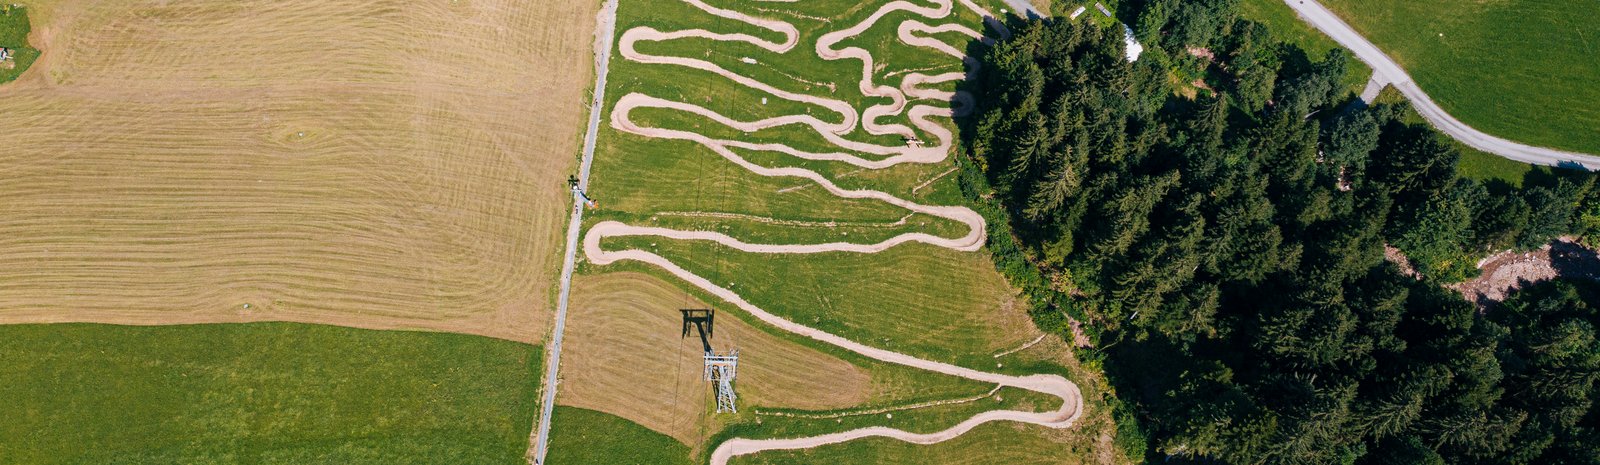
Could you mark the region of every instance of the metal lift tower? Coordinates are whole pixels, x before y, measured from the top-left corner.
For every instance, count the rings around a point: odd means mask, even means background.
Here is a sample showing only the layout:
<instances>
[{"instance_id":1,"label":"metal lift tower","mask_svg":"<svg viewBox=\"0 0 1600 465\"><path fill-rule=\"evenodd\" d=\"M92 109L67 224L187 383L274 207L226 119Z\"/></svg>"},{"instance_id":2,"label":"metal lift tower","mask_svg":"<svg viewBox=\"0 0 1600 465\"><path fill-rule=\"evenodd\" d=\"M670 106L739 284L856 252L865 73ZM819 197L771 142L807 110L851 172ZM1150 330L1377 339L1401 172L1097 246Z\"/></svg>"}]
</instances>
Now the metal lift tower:
<instances>
[{"instance_id":1,"label":"metal lift tower","mask_svg":"<svg viewBox=\"0 0 1600 465\"><path fill-rule=\"evenodd\" d=\"M735 349L726 354L716 354L709 343L709 339L714 333L714 311L707 309L683 309L683 328L682 337L688 337L691 327L698 330L704 351L704 376L706 380L714 382L717 395L717 413L731 412L736 413L736 395L732 384L735 378L739 351Z\"/></svg>"}]
</instances>

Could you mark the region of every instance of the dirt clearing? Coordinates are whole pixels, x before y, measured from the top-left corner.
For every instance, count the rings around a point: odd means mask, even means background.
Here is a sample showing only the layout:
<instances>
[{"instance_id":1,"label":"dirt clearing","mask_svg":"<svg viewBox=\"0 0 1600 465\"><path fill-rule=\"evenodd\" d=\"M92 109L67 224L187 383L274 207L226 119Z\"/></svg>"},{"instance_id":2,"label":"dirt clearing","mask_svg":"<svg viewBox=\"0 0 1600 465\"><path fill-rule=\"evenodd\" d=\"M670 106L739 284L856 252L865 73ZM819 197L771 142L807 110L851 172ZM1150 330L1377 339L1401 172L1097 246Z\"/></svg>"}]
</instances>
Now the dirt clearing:
<instances>
[{"instance_id":1,"label":"dirt clearing","mask_svg":"<svg viewBox=\"0 0 1600 465\"><path fill-rule=\"evenodd\" d=\"M1562 238L1537 250L1525 252L1506 251L1484 259L1479 264L1480 276L1473 280L1448 286L1449 288L1460 292L1469 300L1484 306L1504 301L1508 294L1525 285L1558 278L1600 280L1600 254L1577 243L1568 238Z\"/></svg>"},{"instance_id":2,"label":"dirt clearing","mask_svg":"<svg viewBox=\"0 0 1600 465\"><path fill-rule=\"evenodd\" d=\"M27 74L0 92L0 253L0 323L83 321L140 324L283 320L381 328L417 328L478 334L529 342L538 340L549 309L568 197L564 182L575 162L592 70L590 59L595 1L518 2L503 0L265 2L261 1L34 1L32 42L45 53Z\"/></svg>"}]
</instances>

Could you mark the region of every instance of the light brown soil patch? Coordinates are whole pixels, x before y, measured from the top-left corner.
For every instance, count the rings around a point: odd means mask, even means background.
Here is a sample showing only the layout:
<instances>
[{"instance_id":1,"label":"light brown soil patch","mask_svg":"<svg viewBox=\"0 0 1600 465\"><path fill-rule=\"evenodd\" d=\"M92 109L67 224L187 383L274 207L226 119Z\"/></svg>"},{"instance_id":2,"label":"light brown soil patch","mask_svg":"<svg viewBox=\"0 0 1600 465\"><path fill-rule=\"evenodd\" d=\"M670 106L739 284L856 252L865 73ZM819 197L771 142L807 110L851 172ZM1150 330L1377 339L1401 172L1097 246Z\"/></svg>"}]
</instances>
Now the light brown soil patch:
<instances>
[{"instance_id":1,"label":"light brown soil patch","mask_svg":"<svg viewBox=\"0 0 1600 465\"><path fill-rule=\"evenodd\" d=\"M702 377L703 350L698 336L681 337L681 308L711 308L658 278L638 273L610 273L601 275L574 276L557 403L615 414L696 447L714 432L710 427L713 389ZM716 314L712 345L717 351L740 349L739 375L735 383L741 409L767 407L818 410L846 408L867 402L871 389L871 378L865 371L845 361L778 338L753 327L726 311Z\"/></svg>"},{"instance_id":2,"label":"light brown soil patch","mask_svg":"<svg viewBox=\"0 0 1600 465\"><path fill-rule=\"evenodd\" d=\"M1559 278L1574 279L1600 279L1600 254L1577 243L1568 238L1563 238L1534 251L1524 252L1506 251L1480 261L1481 276L1473 280L1448 286L1452 289L1462 293L1464 297L1481 305L1490 305L1504 300L1511 292L1528 284Z\"/></svg>"},{"instance_id":3,"label":"light brown soil patch","mask_svg":"<svg viewBox=\"0 0 1600 465\"><path fill-rule=\"evenodd\" d=\"M278 2L255 0L197 2L46 0L30 3L35 42L45 53L24 78L0 88L0 251L0 323L83 321L136 324L285 320L384 328L418 328L469 333L534 342L548 317L568 198L563 181L573 167L592 70L590 59L596 2L585 0L523 2L507 0Z\"/></svg>"},{"instance_id":4,"label":"light brown soil patch","mask_svg":"<svg viewBox=\"0 0 1600 465\"><path fill-rule=\"evenodd\" d=\"M1403 251L1395 247L1385 244L1384 247L1384 256L1386 260L1396 265L1403 275L1417 279L1421 279L1418 273L1405 255Z\"/></svg>"}]
</instances>

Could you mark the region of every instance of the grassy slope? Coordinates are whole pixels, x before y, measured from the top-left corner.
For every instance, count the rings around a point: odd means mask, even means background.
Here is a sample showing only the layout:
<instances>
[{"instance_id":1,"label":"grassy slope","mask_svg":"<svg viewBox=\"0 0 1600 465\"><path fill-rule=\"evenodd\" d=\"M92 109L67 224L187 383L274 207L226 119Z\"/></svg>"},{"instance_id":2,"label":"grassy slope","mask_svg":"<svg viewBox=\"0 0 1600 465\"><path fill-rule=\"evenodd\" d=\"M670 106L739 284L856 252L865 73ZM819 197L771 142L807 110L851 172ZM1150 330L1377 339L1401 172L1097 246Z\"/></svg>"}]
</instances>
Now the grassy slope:
<instances>
[{"instance_id":1,"label":"grassy slope","mask_svg":"<svg viewBox=\"0 0 1600 465\"><path fill-rule=\"evenodd\" d=\"M622 239L606 246L650 248L715 281L738 282L732 287L769 311L876 345L979 368L998 369L990 353L1028 341L1025 333L995 323L1000 305L1011 293L984 254L961 253L914 245L871 256L840 254L792 257L737 254L700 243ZM759 178L692 143L645 139L603 126L590 192L602 202L588 221L615 220L688 229L717 229L745 239L776 242L872 241L912 230L959 236L965 228L944 220L914 217L899 227L782 226L742 220L673 218L655 213L701 211L738 213L791 221L839 221L882 224L899 222L907 212L878 202L841 200L802 180ZM750 46L691 40L639 44L641 52L701 58L784 89L845 99L860 107L888 100L865 98L856 88L860 62L819 60L810 49L819 33L859 21L875 10L874 5L834 0L770 6L760 14L796 23L806 41L782 57ZM662 65L643 65L619 59L612 62L610 102L631 91L695 103L737 119L747 120L808 111L830 120L838 118L819 109L774 98L709 73ZM833 432L853 427L883 425L919 431L941 430L976 412L997 407L1055 408L1031 393L1003 391L1003 400L896 413L892 420L879 415L813 420L754 415L751 408L725 420L730 427L715 437L782 437ZM765 153L742 153L753 162L769 166L802 166L819 172L845 187L878 189L928 204L963 203L954 174L913 193L912 188L951 169L951 164L905 165L869 173L841 163L807 162ZM896 83L890 76L912 69L927 73L960 70L956 59L891 41L901 12L844 45L865 47L879 58L878 82ZM720 32L745 32L776 40L775 34L726 20L715 20L679 1L622 3L617 30L646 25L661 30L705 28ZM803 338L796 341L841 357L906 387L892 404L967 396L987 392L987 386L879 364ZM739 135L698 118L658 111L635 112L635 121L754 141L779 141L814 152L836 150L804 128L780 128ZM1068 372L1057 363L1007 363L1004 372ZM943 451L960 456L983 457L987 445L977 441ZM660 271L634 264L619 264L580 272L639 271L660 275ZM848 138L898 144L898 138L868 136L857 130ZM1101 422L1086 421L1082 435L1097 436ZM1043 457L1060 457L1069 453L1059 448L1033 451ZM952 34L939 37L962 48L966 41ZM714 6L744 9L737 2L713 1ZM980 22L961 9L965 25ZM1027 325L1026 317L1018 314L1015 322ZM694 445L703 454L711 444ZM833 17L828 24L812 17ZM904 448L884 452L900 456Z\"/></svg>"},{"instance_id":2,"label":"grassy slope","mask_svg":"<svg viewBox=\"0 0 1600 465\"><path fill-rule=\"evenodd\" d=\"M284 323L143 327L96 325L24 325L0 327L0 419L0 462L23 463L520 463L524 456L535 409L539 352L538 347L481 337L439 333L389 332Z\"/></svg>"},{"instance_id":3,"label":"grassy slope","mask_svg":"<svg viewBox=\"0 0 1600 465\"><path fill-rule=\"evenodd\" d=\"M614 464L689 465L689 448L665 435L655 432L616 416L580 408L557 406L553 414L548 462L554 464L585 465Z\"/></svg>"},{"instance_id":4,"label":"grassy slope","mask_svg":"<svg viewBox=\"0 0 1600 465\"><path fill-rule=\"evenodd\" d=\"M745 402L736 415L716 415L714 428L725 428L706 444L695 445L701 457L721 439L732 437L764 438L816 435L869 426L886 426L918 432L930 432L944 429L977 413L998 408L1030 410L1051 409L1059 406L1055 399L1036 393L1004 388L998 397L976 402L933 407L910 411L898 411L890 418L880 415L852 415L837 419L815 419L768 415L761 413L803 413L795 410L770 408ZM883 391L863 405L837 410L802 412L810 414L848 413L866 409L901 406L925 402L972 397L988 391L994 386L871 360L830 345L758 325L776 336L840 358L865 369L872 374L874 383ZM988 369L1012 374L1054 373L1080 380L1087 376L1084 372L1063 367L1051 353L1031 350L996 359L983 354L990 362L1003 362L1003 369L990 364ZM1100 409L1097 393L1104 389L1096 379L1086 384L1079 382L1091 406L1082 428L1074 430L1081 444L1100 432L1108 414ZM675 279L658 270L631 263L622 263L600 269L606 271L634 271L656 275L671 282ZM690 295L702 301L714 301L698 289L686 288ZM645 428L618 430L618 435L631 435L630 431L655 435ZM584 425L595 417L580 416L566 424ZM566 426L580 431L607 426ZM718 306L721 311L739 313L736 308ZM617 440L649 442L645 437ZM1057 453L1046 450L1043 454Z\"/></svg>"},{"instance_id":5,"label":"grassy slope","mask_svg":"<svg viewBox=\"0 0 1600 465\"><path fill-rule=\"evenodd\" d=\"M909 465L1054 464L1058 465L1100 463L1087 458L1096 456L1096 450L1076 450L1048 436L1058 433L1032 425L985 424L962 436L943 443L927 446L880 438L862 440L798 451L776 451L734 460L734 465L821 464L889 464ZM1064 449L1073 452L1069 455L1057 455L1041 451L1055 451ZM960 451L983 450L983 455L964 454Z\"/></svg>"},{"instance_id":6,"label":"grassy slope","mask_svg":"<svg viewBox=\"0 0 1600 465\"><path fill-rule=\"evenodd\" d=\"M7 10L0 11L0 47L11 49L14 56L11 70L0 67L0 85L16 79L26 70L39 55L39 51L30 46L27 37L31 29L26 8L15 8Z\"/></svg>"},{"instance_id":7,"label":"grassy slope","mask_svg":"<svg viewBox=\"0 0 1600 465\"><path fill-rule=\"evenodd\" d=\"M1339 47L1337 43L1298 18L1292 9L1281 0L1240 0L1240 12L1243 17L1265 25L1275 39L1289 43L1305 51L1308 56L1315 60L1320 60L1328 51ZM1371 69L1360 61L1352 59L1343 81L1345 87L1354 93L1360 93L1372 74Z\"/></svg>"},{"instance_id":8,"label":"grassy slope","mask_svg":"<svg viewBox=\"0 0 1600 465\"><path fill-rule=\"evenodd\" d=\"M1482 2L1434 0L1323 0L1327 5L1401 64L1442 107L1466 123L1491 134L1526 143L1599 154L1600 150L1600 58L1600 3L1587 1L1517 0Z\"/></svg>"},{"instance_id":9,"label":"grassy slope","mask_svg":"<svg viewBox=\"0 0 1600 465\"><path fill-rule=\"evenodd\" d=\"M1542 166L1537 166L1508 159L1467 147L1463 144L1456 142L1461 155L1457 164L1457 170L1460 175L1482 181L1499 180L1515 187L1521 187L1524 179L1528 174L1538 171L1549 172L1550 168Z\"/></svg>"},{"instance_id":10,"label":"grassy slope","mask_svg":"<svg viewBox=\"0 0 1600 465\"><path fill-rule=\"evenodd\" d=\"M785 220L869 222L892 225L908 212L877 201L842 200L814 186L778 193L788 188L812 184L805 180L757 177L693 143L645 139L606 128L603 132L591 191L602 203L589 221L616 219L641 224L662 224L682 228L716 228L749 240L781 242L873 241L911 230L955 236L966 233L963 226L942 219L914 217L899 227L861 229L783 226L736 220L694 221L650 216L663 211L733 212ZM829 254L801 257L775 257L706 250L703 244L673 244L645 238L636 247L656 243L695 272L710 275L741 272L734 267L780 265L734 287L776 313L807 322L818 311L840 311L840 318L858 318L845 335L930 340L921 347L896 347L946 361L952 352L983 352L990 347L974 347L962 342L1000 336L996 327L943 343L930 334L904 334L913 327L872 312L888 309L935 309L918 313L930 323L940 323L986 304L992 309L1009 292L1000 278L985 269L984 279L972 279L972 269L990 266L981 255L910 246L877 255ZM782 87L858 102L870 102L854 86L861 66L854 60L822 61L811 52L811 41L823 30L857 22L875 10L868 5L845 6L804 3L792 6L807 15L836 15L846 18L830 24L772 15L797 22L808 41L782 57L736 45L716 45L711 61ZM713 75L672 66L644 65L620 60L614 63L610 100L635 91L671 98L682 98L744 120L818 109L769 98L769 105L760 105L762 94ZM848 188L879 189L931 204L959 204L961 200L952 175L912 195L909 190L951 168L949 162L931 165L904 165L868 173L842 163L806 163L768 154L747 154L753 161L774 166L803 166L815 169ZM678 1L622 5L618 30L644 24L663 30L707 26L719 31L762 32L730 21L705 21L706 15ZM878 74L941 65L950 70L961 69L953 58L891 42L896 18L908 17L903 12L846 44L868 48L889 66ZM798 132L762 131L744 137L748 140L774 140L816 151L832 150L820 138ZM640 44L645 52L705 57L710 46L703 41L686 40L661 44ZM689 118L640 112L634 116L651 124L716 133L715 125ZM806 87L784 74L835 84L837 91ZM880 293L874 280L900 283L904 292ZM790 279L800 279L826 286L768 286ZM740 57L757 57L761 66L741 64ZM835 302L848 302L843 309L828 309ZM872 139L857 130L851 138ZM919 266L901 266L908 259ZM769 273L786 273L785 280ZM768 291L782 295L763 298Z\"/></svg>"}]
</instances>

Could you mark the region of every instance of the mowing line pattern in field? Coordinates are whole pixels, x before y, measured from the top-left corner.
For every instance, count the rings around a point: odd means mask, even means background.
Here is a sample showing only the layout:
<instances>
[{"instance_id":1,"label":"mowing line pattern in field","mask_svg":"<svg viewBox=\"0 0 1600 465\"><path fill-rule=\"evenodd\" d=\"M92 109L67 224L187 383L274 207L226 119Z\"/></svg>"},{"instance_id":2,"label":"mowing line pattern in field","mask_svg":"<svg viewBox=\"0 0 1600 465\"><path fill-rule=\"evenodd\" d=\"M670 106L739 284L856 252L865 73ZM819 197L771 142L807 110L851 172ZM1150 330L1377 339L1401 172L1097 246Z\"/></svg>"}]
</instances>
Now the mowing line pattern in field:
<instances>
[{"instance_id":1,"label":"mowing line pattern in field","mask_svg":"<svg viewBox=\"0 0 1600 465\"><path fill-rule=\"evenodd\" d=\"M591 226L584 238L583 251L592 264L601 266L620 261L636 261L656 266L778 328L878 360L997 385L1014 387L1058 397L1063 401L1057 410L1042 412L995 410L979 413L945 430L922 434L885 427L869 427L818 436L784 439L729 439L712 451L711 463L721 465L733 457L769 450L802 449L872 437L884 437L917 444L931 444L955 438L986 422L1010 421L1062 428L1072 425L1082 414L1083 402L1076 385L1057 375L1012 376L985 372L872 347L791 321L760 308L729 289L716 284L655 253L639 249L607 250L601 244L606 238L654 237L672 240L712 242L742 252L761 254L876 253L904 243L919 243L960 251L978 251L983 245L986 224L980 215L966 207L923 205L875 190L843 188L816 171L795 167L770 168L747 160L740 151L777 153L805 160L839 162L870 170L908 163L941 163L949 158L955 135L933 118L949 118L970 107L970 95L926 87L964 80L978 65L961 51L927 35L953 32L975 40L986 40L982 34L961 23L930 25L913 18L898 23L898 40L905 45L932 49L965 61L969 71L930 75L908 72L897 87L873 83L874 55L857 47L834 48L836 44L865 32L891 13L906 12L930 21L951 18L957 0L937 0L930 6L898 1L882 4L870 17L848 28L823 34L816 42L815 53L824 60L859 60L862 64L861 94L890 101L858 110L850 102L783 90L701 59L643 53L635 47L643 43L690 39L745 43L779 55L791 51L800 41L798 29L791 24L708 5L699 0L682 0L708 14L783 35L783 41L772 41L746 34L719 33L701 29L662 31L646 26L629 29L620 37L619 52L623 58L637 63L686 67L715 74L743 86L782 100L821 107L841 118L833 123L805 113L741 122L694 104L637 93L622 96L611 110L611 126L619 131L649 138L694 142L757 176L801 178L840 198L873 200L909 211L950 220L966 226L967 234L953 238L911 231L874 243L769 244L748 242L717 232L638 226L608 220ZM821 153L803 150L781 143L756 143L720 138L694 131L653 127L634 120L634 111L673 112L694 115L733 130L746 132L790 126L806 127L840 151ZM887 146L845 139L858 126L874 136L895 135L915 141L919 133L933 136L929 145ZM987 19L997 31L1006 31L987 10L967 0L959 0L962 6ZM877 122L881 118L905 114L915 127ZM958 106L910 104L912 99L957 102Z\"/></svg>"},{"instance_id":2,"label":"mowing line pattern in field","mask_svg":"<svg viewBox=\"0 0 1600 465\"><path fill-rule=\"evenodd\" d=\"M0 259L0 323L96 322L146 325L260 321L295 321L385 329L430 329L536 342L547 322L568 192L563 183L577 152L587 75L594 2L338 0L302 3L247 0L206 2L41 0L30 3L31 43L45 53L25 75L0 90Z\"/></svg>"}]
</instances>

